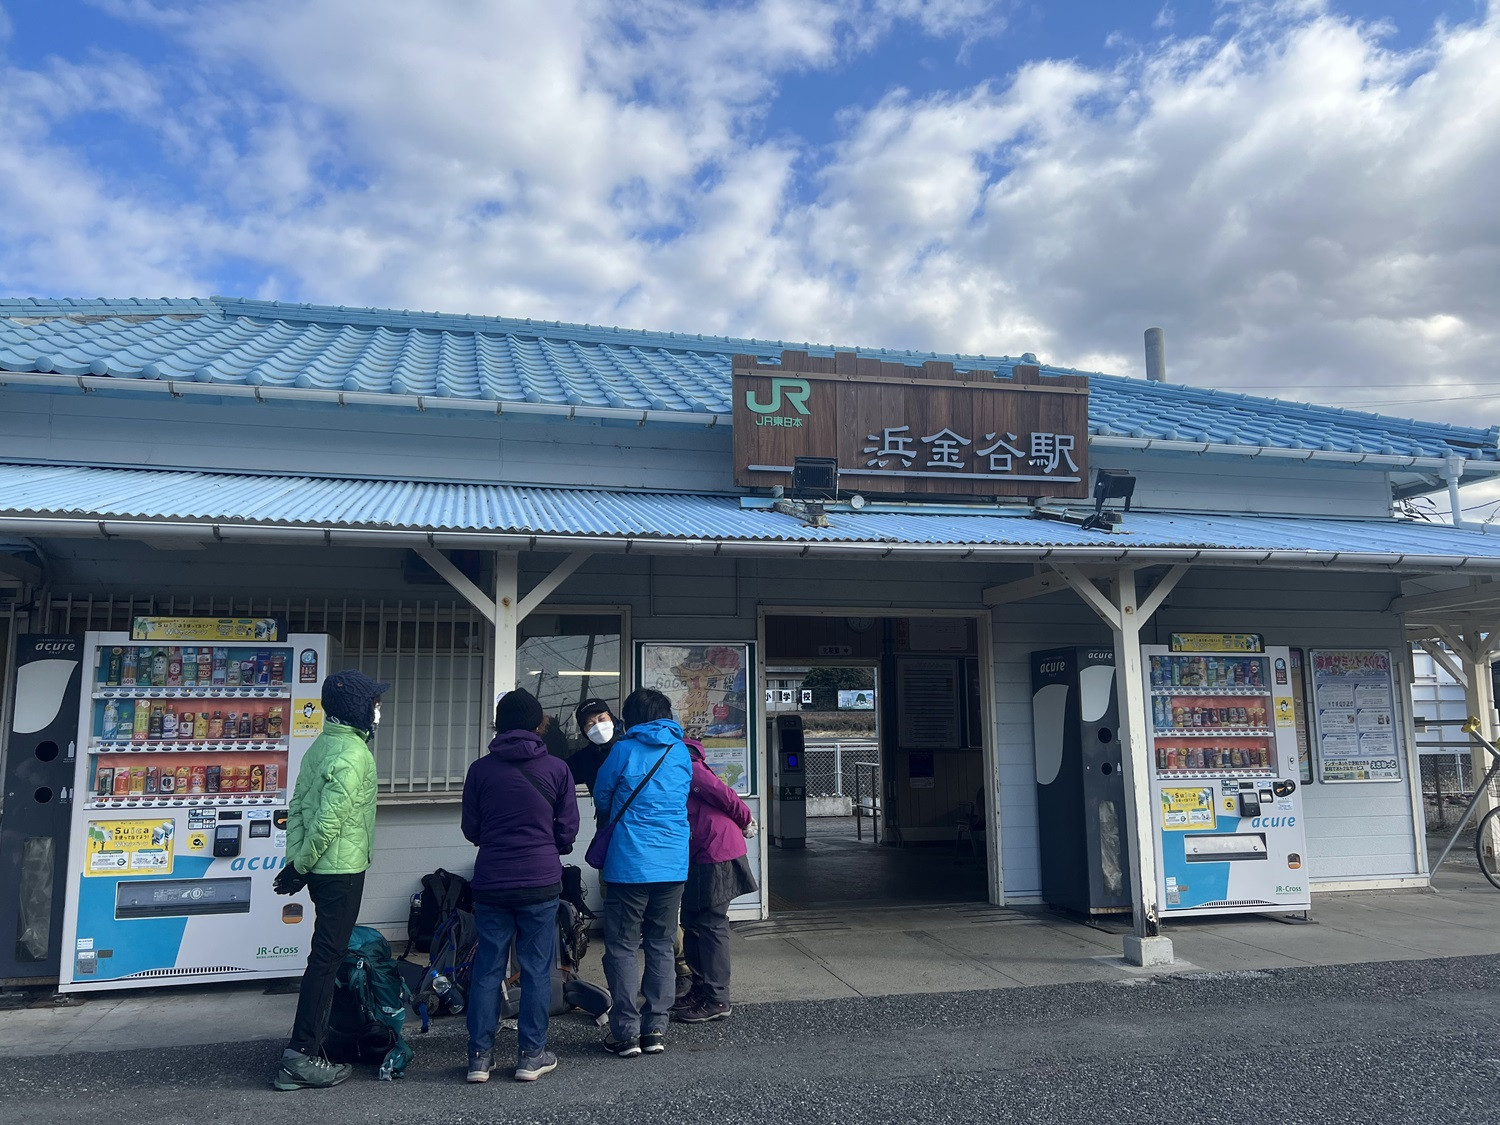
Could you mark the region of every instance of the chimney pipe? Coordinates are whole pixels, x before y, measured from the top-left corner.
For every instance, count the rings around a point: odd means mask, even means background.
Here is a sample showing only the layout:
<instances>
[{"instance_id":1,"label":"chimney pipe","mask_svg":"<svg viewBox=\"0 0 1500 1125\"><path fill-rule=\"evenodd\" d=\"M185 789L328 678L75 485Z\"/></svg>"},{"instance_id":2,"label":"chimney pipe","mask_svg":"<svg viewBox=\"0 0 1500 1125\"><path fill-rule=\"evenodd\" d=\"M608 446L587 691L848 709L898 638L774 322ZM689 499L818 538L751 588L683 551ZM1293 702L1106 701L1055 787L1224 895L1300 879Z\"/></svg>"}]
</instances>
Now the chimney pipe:
<instances>
[{"instance_id":1,"label":"chimney pipe","mask_svg":"<svg viewBox=\"0 0 1500 1125\"><path fill-rule=\"evenodd\" d=\"M1148 381L1166 382L1165 365L1164 336L1162 328L1157 327L1147 328L1144 334L1145 345L1146 375Z\"/></svg>"}]
</instances>

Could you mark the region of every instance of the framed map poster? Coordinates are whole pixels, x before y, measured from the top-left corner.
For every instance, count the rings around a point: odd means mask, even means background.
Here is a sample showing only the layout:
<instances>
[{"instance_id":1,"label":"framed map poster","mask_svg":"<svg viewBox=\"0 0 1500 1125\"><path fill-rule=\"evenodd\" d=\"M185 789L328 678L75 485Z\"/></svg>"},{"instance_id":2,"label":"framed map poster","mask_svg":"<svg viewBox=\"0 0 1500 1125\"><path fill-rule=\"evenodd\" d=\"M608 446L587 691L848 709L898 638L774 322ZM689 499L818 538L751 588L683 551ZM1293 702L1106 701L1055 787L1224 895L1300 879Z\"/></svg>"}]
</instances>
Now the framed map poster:
<instances>
[{"instance_id":1,"label":"framed map poster","mask_svg":"<svg viewBox=\"0 0 1500 1125\"><path fill-rule=\"evenodd\" d=\"M637 642L636 685L661 691L672 703L673 714L687 736L702 743L707 763L722 780L743 796L754 791L754 735L757 716L752 710L747 685L754 682L753 645L746 643L689 643Z\"/></svg>"}]
</instances>

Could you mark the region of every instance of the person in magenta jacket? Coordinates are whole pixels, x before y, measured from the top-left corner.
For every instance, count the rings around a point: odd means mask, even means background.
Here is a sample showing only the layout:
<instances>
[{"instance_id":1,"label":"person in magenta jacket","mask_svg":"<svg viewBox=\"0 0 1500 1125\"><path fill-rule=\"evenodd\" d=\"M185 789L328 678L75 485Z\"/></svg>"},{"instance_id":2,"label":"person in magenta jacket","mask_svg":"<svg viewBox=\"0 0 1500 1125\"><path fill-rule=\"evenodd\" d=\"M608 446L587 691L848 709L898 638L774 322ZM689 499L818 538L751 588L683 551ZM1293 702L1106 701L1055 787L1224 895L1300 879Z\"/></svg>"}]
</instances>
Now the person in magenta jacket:
<instances>
[{"instance_id":1,"label":"person in magenta jacket","mask_svg":"<svg viewBox=\"0 0 1500 1125\"><path fill-rule=\"evenodd\" d=\"M693 766L687 808L690 831L689 872L682 899L681 916L685 955L694 975L692 989L672 1007L679 1021L693 1023L721 1019L730 1015L730 959L728 907L731 900L758 889L747 856L746 840L755 836L757 828L751 812L739 796L708 767L702 746L694 740L686 739Z\"/></svg>"}]
</instances>

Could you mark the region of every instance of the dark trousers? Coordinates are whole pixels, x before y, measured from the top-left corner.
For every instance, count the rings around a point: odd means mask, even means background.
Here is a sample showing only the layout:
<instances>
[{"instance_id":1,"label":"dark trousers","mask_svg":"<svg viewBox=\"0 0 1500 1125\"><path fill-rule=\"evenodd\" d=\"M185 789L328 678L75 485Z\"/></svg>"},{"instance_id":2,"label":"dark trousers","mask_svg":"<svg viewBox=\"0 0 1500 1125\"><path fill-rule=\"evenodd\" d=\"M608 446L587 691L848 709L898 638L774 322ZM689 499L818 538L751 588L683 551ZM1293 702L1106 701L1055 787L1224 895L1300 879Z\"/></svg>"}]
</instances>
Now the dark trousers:
<instances>
[{"instance_id":1,"label":"dark trousers","mask_svg":"<svg viewBox=\"0 0 1500 1125\"><path fill-rule=\"evenodd\" d=\"M323 1050L338 968L346 952L361 904L365 874L324 875L309 874L307 887L315 909L315 921L307 965L303 975L289 1047L309 1055L319 1055Z\"/></svg>"},{"instance_id":2,"label":"dark trousers","mask_svg":"<svg viewBox=\"0 0 1500 1125\"><path fill-rule=\"evenodd\" d=\"M475 909L478 941L471 981L467 1012L470 1054L492 1051L501 1012L501 986L507 974L513 944L521 975L518 1020L518 1048L521 1057L544 1049L552 997L552 971L557 962L558 926L558 900L555 896L536 904L508 907L477 903Z\"/></svg>"},{"instance_id":3,"label":"dark trousers","mask_svg":"<svg viewBox=\"0 0 1500 1125\"><path fill-rule=\"evenodd\" d=\"M629 1040L644 1032L660 1032L666 1029L675 995L674 946L683 882L663 883L611 883L604 907L605 937L604 965L612 1002L609 1016L611 1036L617 1041ZM637 955L644 948L644 973L638 964Z\"/></svg>"},{"instance_id":4,"label":"dark trousers","mask_svg":"<svg viewBox=\"0 0 1500 1125\"><path fill-rule=\"evenodd\" d=\"M730 993L730 936L727 901L695 910L684 906L681 913L684 953L693 972L695 988L704 1000L713 1004L728 1004Z\"/></svg>"}]
</instances>

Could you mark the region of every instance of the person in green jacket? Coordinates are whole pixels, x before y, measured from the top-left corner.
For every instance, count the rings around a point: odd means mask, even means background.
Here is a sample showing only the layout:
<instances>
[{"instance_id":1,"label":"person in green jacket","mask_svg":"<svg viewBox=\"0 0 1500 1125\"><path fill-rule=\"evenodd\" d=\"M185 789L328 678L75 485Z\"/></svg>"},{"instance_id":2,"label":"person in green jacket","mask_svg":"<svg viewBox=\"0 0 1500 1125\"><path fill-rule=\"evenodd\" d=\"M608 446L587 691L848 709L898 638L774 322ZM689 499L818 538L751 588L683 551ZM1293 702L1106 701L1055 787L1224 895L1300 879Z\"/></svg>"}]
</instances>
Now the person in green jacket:
<instances>
[{"instance_id":1,"label":"person in green jacket","mask_svg":"<svg viewBox=\"0 0 1500 1125\"><path fill-rule=\"evenodd\" d=\"M315 909L314 929L291 1036L272 1083L277 1090L331 1087L347 1079L352 1067L329 1062L323 1054L337 971L346 950L360 907L366 870L371 862L377 790L376 770L371 745L380 717L380 698L391 685L377 682L355 669L332 674L325 680L321 694L325 726L302 760L288 810L285 863L274 884L278 894L293 894L306 885Z\"/></svg>"}]
</instances>

